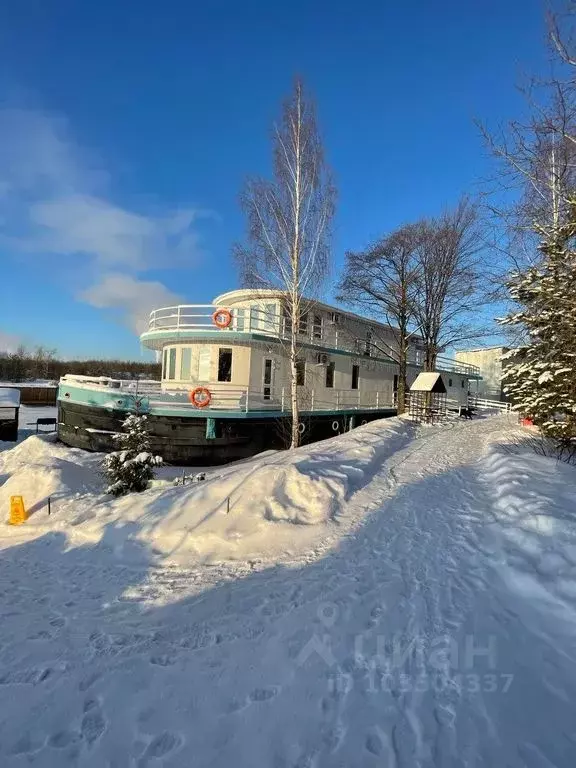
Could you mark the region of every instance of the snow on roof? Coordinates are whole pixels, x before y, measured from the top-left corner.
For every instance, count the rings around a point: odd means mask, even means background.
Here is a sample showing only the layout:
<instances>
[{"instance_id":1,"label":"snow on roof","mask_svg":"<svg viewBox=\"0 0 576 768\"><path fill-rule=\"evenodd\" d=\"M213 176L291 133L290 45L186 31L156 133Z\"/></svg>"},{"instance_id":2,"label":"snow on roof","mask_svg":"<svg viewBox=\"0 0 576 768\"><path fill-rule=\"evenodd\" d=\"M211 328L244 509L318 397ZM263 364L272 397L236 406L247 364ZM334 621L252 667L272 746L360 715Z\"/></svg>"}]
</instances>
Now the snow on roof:
<instances>
[{"instance_id":1,"label":"snow on roof","mask_svg":"<svg viewBox=\"0 0 576 768\"><path fill-rule=\"evenodd\" d=\"M436 372L421 372L410 387L410 391L433 392L446 392L446 388L444 382L440 373Z\"/></svg>"},{"instance_id":2,"label":"snow on roof","mask_svg":"<svg viewBox=\"0 0 576 768\"><path fill-rule=\"evenodd\" d=\"M13 388L0 388L0 407L7 407L18 408L20 405L20 390Z\"/></svg>"}]
</instances>

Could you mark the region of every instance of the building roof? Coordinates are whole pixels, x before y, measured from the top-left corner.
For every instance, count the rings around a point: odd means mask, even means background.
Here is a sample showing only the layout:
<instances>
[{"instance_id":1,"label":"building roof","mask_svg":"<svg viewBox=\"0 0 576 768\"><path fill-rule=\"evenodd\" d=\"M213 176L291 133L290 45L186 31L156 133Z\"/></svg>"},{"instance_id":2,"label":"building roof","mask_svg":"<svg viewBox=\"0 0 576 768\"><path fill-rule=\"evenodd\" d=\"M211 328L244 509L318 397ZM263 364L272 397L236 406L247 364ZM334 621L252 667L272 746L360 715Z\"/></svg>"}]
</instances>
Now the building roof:
<instances>
[{"instance_id":1,"label":"building roof","mask_svg":"<svg viewBox=\"0 0 576 768\"><path fill-rule=\"evenodd\" d=\"M510 348L503 345L492 345L494 346L477 347L479 348L462 349L456 350L456 358L460 353L465 354L479 352L483 352L491 350L507 350Z\"/></svg>"},{"instance_id":2,"label":"building roof","mask_svg":"<svg viewBox=\"0 0 576 768\"><path fill-rule=\"evenodd\" d=\"M7 407L18 408L20 405L20 391L15 388L0 388L0 407Z\"/></svg>"},{"instance_id":3,"label":"building roof","mask_svg":"<svg viewBox=\"0 0 576 768\"><path fill-rule=\"evenodd\" d=\"M422 392L445 393L446 389L444 382L440 373L436 372L421 372L410 387L410 391L417 392Z\"/></svg>"}]
</instances>

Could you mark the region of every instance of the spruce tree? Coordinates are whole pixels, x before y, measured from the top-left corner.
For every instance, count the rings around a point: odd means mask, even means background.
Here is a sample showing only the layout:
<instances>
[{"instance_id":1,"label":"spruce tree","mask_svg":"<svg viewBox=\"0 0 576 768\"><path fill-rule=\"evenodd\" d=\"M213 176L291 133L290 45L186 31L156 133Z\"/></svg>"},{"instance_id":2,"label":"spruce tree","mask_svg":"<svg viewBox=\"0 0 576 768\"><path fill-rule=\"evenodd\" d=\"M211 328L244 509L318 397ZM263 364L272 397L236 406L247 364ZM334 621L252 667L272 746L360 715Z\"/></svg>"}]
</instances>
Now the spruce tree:
<instances>
[{"instance_id":1,"label":"spruce tree","mask_svg":"<svg viewBox=\"0 0 576 768\"><path fill-rule=\"evenodd\" d=\"M549 228L535 227L542 239L539 248L542 257L539 264L514 277L508 284L510 295L519 309L500 321L504 324L520 326L527 334L527 343L507 354L508 362L504 376L506 390L514 404L540 427L542 433L576 449L576 203L570 206L566 222Z\"/></svg>"},{"instance_id":2,"label":"spruce tree","mask_svg":"<svg viewBox=\"0 0 576 768\"><path fill-rule=\"evenodd\" d=\"M143 415L132 414L127 417L123 423L124 432L115 434L113 439L119 449L103 458L104 471L109 483L106 493L116 496L124 495L129 492L139 492L145 490L154 475L154 468L162 463L162 457L153 455L150 451L150 443L146 425L147 417Z\"/></svg>"}]
</instances>

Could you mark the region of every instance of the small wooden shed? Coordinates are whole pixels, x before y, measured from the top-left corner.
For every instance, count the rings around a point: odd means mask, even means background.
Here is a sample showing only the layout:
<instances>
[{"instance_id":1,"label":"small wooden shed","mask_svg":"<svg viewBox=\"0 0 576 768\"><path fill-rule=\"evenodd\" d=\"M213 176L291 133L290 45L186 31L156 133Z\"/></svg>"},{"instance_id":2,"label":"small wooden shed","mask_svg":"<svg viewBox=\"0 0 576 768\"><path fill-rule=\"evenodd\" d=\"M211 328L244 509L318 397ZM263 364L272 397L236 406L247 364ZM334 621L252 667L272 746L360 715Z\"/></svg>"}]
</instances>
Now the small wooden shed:
<instances>
[{"instance_id":1,"label":"small wooden shed","mask_svg":"<svg viewBox=\"0 0 576 768\"><path fill-rule=\"evenodd\" d=\"M434 423L444 419L447 411L447 391L441 374L437 372L421 372L410 387L409 406L409 415L413 420L428 423Z\"/></svg>"},{"instance_id":2,"label":"small wooden shed","mask_svg":"<svg viewBox=\"0 0 576 768\"><path fill-rule=\"evenodd\" d=\"M18 425L20 402L20 391L15 388L7 388L0 388L0 441L5 441L16 442L18 438Z\"/></svg>"}]
</instances>

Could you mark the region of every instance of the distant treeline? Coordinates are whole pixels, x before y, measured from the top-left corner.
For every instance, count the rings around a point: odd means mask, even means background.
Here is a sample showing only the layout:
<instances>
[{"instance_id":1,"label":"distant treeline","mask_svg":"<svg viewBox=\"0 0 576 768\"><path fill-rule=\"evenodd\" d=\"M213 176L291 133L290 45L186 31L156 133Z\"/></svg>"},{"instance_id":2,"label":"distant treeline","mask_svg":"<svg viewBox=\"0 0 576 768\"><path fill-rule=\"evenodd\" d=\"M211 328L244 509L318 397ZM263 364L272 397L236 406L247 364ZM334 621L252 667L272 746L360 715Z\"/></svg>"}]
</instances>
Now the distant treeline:
<instances>
[{"instance_id":1,"label":"distant treeline","mask_svg":"<svg viewBox=\"0 0 576 768\"><path fill-rule=\"evenodd\" d=\"M21 346L14 353L0 352L0 382L23 382L31 380L51 380L58 381L61 376L68 374L95 376L109 376L115 378L141 378L160 379L161 373L161 364L153 362L114 360L62 360L58 359L55 351L39 347L29 350Z\"/></svg>"}]
</instances>

